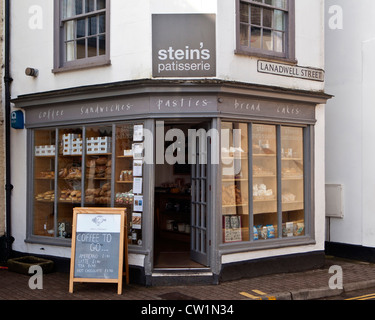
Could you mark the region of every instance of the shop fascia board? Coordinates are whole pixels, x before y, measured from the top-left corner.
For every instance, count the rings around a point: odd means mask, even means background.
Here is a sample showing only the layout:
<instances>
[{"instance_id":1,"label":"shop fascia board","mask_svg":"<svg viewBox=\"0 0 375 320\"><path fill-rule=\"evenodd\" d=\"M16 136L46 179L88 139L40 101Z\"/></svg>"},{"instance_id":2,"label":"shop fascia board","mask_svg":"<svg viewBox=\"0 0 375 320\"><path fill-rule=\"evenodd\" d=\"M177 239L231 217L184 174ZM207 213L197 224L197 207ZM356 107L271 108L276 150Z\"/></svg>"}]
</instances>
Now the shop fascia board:
<instances>
[{"instance_id":1,"label":"shop fascia board","mask_svg":"<svg viewBox=\"0 0 375 320\"><path fill-rule=\"evenodd\" d=\"M217 80L152 80L142 80L119 82L86 86L22 95L10 101L20 108L27 108L35 106L50 105L61 103L68 103L72 101L81 101L119 97L127 96L168 94L173 95L199 94L206 95L208 94L217 95L218 99L222 96L240 96L250 98L261 98L278 101L282 100L285 101L315 104L324 104L333 96L323 92L317 91L294 90L289 88L275 87L240 82Z\"/></svg>"}]
</instances>

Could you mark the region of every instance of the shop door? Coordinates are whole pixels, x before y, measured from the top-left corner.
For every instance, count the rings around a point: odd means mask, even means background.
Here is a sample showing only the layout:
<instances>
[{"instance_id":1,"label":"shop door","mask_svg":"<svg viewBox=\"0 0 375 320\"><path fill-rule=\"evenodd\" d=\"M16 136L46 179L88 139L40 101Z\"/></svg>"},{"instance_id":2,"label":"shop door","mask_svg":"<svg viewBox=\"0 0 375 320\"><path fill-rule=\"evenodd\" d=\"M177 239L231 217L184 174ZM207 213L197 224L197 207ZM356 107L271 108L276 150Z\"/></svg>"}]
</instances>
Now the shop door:
<instances>
[{"instance_id":1,"label":"shop door","mask_svg":"<svg viewBox=\"0 0 375 320\"><path fill-rule=\"evenodd\" d=\"M195 148L196 152L193 156L195 160L191 166L191 255L191 260L195 261L205 266L209 266L209 212L210 204L209 200L210 162L211 164L210 144L211 140L204 133L202 138L197 138Z\"/></svg>"}]
</instances>

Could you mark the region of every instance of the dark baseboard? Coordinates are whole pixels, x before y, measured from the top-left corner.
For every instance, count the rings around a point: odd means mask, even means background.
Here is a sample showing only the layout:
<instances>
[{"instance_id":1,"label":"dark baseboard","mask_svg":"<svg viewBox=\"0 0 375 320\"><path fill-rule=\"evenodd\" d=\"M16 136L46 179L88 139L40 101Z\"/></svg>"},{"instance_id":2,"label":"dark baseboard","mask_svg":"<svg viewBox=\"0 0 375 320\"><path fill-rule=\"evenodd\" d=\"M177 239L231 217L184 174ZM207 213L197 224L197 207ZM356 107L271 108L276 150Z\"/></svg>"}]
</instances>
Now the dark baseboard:
<instances>
[{"instance_id":1,"label":"dark baseboard","mask_svg":"<svg viewBox=\"0 0 375 320\"><path fill-rule=\"evenodd\" d=\"M342 258L355 260L368 262L375 263L375 248L349 244L332 242L325 242L325 250L326 254Z\"/></svg>"},{"instance_id":2,"label":"dark baseboard","mask_svg":"<svg viewBox=\"0 0 375 320\"><path fill-rule=\"evenodd\" d=\"M259 259L247 261L224 264L219 277L219 282L237 280L244 278L252 278L270 274L283 273L299 272L321 268L325 265L325 255L324 251L319 251L317 252L305 253Z\"/></svg>"}]
</instances>

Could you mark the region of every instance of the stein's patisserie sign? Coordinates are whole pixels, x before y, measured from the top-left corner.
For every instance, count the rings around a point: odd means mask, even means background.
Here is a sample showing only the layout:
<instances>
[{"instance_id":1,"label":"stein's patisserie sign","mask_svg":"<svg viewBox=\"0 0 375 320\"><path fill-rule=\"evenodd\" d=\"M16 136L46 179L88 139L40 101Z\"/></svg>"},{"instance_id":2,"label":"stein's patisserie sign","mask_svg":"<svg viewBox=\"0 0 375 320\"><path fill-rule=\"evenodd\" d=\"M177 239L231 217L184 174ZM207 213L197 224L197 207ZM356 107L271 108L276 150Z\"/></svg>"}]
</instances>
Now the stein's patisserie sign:
<instances>
[{"instance_id":1,"label":"stein's patisserie sign","mask_svg":"<svg viewBox=\"0 0 375 320\"><path fill-rule=\"evenodd\" d=\"M153 59L153 77L212 77L216 76L216 47L215 22L216 16L213 14L154 14L152 17L152 27L153 33L152 37Z\"/></svg>"}]
</instances>

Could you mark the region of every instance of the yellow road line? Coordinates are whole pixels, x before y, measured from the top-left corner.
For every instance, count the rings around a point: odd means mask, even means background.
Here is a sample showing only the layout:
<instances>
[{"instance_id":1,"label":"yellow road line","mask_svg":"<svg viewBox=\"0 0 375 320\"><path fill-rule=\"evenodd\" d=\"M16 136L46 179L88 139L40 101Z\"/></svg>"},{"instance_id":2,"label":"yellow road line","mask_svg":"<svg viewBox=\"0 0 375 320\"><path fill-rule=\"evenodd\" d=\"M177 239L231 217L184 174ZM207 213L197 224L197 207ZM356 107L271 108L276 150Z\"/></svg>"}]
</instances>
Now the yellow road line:
<instances>
[{"instance_id":1,"label":"yellow road line","mask_svg":"<svg viewBox=\"0 0 375 320\"><path fill-rule=\"evenodd\" d=\"M371 294L366 295L350 298L344 300L365 300L373 298L375 298L375 293L373 293Z\"/></svg>"},{"instance_id":2,"label":"yellow road line","mask_svg":"<svg viewBox=\"0 0 375 320\"><path fill-rule=\"evenodd\" d=\"M366 300L375 299L375 295L373 296L372 296L365 298L357 299L358 301L362 301Z\"/></svg>"},{"instance_id":3,"label":"yellow road line","mask_svg":"<svg viewBox=\"0 0 375 320\"><path fill-rule=\"evenodd\" d=\"M267 295L267 294L259 290L252 290L253 292L258 294L262 296Z\"/></svg>"},{"instance_id":4,"label":"yellow road line","mask_svg":"<svg viewBox=\"0 0 375 320\"><path fill-rule=\"evenodd\" d=\"M252 295L246 292L240 292L240 294L246 297L250 298L254 300L260 300L261 298L257 296Z\"/></svg>"}]
</instances>

